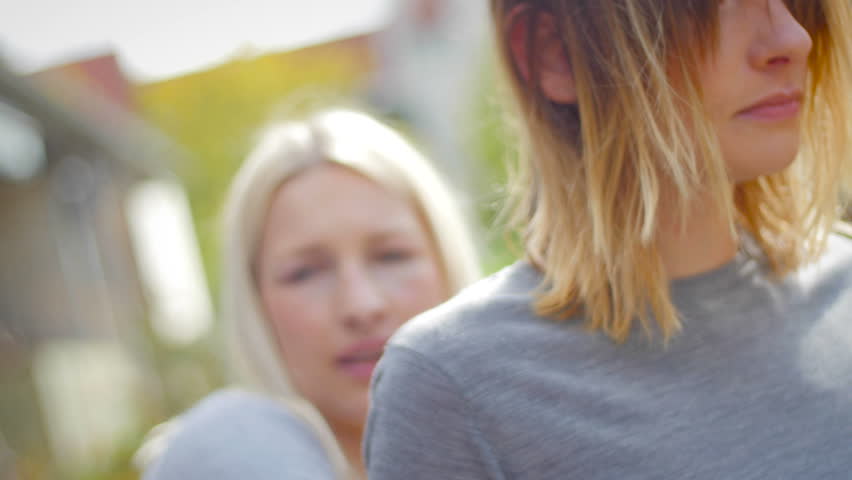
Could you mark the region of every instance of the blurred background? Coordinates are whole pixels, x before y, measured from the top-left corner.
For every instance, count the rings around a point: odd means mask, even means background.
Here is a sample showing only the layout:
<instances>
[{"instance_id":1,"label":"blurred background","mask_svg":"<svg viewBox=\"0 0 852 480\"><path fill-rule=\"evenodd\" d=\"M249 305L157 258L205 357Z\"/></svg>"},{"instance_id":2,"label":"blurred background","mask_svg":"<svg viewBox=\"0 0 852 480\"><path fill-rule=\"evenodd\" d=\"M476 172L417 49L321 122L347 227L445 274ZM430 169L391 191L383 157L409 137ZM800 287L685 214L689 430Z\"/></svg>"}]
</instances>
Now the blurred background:
<instances>
[{"instance_id":1,"label":"blurred background","mask_svg":"<svg viewBox=\"0 0 852 480\"><path fill-rule=\"evenodd\" d=\"M163 1L56 0L0 1L0 320L0 479L137 479L132 458L146 432L224 383L217 313L219 214L226 186L264 124L311 108L341 104L365 108L404 131L428 154L465 202L471 222L478 226L482 258L489 273L514 259L494 216L501 203L506 143L497 106L484 0L323 0Z\"/></svg>"}]
</instances>

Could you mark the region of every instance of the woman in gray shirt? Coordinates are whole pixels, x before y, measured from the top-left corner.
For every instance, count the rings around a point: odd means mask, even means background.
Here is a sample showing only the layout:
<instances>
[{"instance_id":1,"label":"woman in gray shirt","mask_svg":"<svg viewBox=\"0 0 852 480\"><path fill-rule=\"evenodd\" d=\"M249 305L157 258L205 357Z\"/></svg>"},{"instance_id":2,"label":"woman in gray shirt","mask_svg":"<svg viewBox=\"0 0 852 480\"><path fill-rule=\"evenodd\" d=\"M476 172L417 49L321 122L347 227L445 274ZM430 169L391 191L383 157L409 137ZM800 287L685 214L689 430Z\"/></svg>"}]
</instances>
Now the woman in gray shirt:
<instances>
[{"instance_id":1,"label":"woman in gray shirt","mask_svg":"<svg viewBox=\"0 0 852 480\"><path fill-rule=\"evenodd\" d=\"M468 289L454 299L407 324L392 338L374 376L365 450L370 480L402 479L848 479L852 471L852 242L832 233L852 166L852 35L852 5L846 0L491 0L497 42L520 119L522 152L515 217L525 243L526 258Z\"/></svg>"}]
</instances>

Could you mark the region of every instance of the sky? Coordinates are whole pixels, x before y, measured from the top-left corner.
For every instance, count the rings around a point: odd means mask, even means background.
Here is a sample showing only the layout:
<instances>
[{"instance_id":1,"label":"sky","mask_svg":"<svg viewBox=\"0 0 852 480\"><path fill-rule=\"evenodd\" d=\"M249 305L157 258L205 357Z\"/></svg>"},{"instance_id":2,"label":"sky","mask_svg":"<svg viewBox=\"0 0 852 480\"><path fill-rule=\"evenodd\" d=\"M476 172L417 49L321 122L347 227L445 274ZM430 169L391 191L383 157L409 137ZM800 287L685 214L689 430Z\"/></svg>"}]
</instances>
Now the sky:
<instances>
[{"instance_id":1,"label":"sky","mask_svg":"<svg viewBox=\"0 0 852 480\"><path fill-rule=\"evenodd\" d=\"M58 64L108 52L116 52L123 67L130 77L140 82L160 80L207 68L241 52L277 51L373 30L383 25L390 13L393 0L47 0L0 0L0 56L16 70L27 73Z\"/></svg>"}]
</instances>

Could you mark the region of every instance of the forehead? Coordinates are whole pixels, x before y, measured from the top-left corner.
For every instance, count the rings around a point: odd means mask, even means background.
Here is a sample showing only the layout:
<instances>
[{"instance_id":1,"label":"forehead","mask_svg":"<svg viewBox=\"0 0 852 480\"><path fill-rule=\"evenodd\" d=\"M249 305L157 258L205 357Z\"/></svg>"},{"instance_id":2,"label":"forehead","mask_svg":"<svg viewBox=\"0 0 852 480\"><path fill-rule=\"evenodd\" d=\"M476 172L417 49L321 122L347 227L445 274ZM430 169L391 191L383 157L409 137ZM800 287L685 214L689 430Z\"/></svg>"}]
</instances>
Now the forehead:
<instances>
[{"instance_id":1,"label":"forehead","mask_svg":"<svg viewBox=\"0 0 852 480\"><path fill-rule=\"evenodd\" d=\"M272 242L282 247L297 246L313 242L345 242L363 237L396 234L422 234L423 230L413 205L402 195L348 168L333 164L321 164L300 173L283 184L273 195L267 212L264 233L264 243Z\"/></svg>"}]
</instances>

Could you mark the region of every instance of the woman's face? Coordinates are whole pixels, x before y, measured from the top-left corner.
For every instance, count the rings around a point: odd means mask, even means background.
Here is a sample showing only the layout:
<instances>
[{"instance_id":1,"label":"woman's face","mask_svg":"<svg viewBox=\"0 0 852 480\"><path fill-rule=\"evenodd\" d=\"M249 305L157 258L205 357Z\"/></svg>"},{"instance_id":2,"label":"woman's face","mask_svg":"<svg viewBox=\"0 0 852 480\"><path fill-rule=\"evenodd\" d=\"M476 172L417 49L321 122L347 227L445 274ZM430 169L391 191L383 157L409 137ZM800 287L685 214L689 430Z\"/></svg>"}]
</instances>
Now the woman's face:
<instances>
[{"instance_id":1,"label":"woman's face","mask_svg":"<svg viewBox=\"0 0 852 480\"><path fill-rule=\"evenodd\" d=\"M812 45L811 37L792 15L783 0L721 0L719 8L719 43L715 55L701 67L700 74L706 107L719 139L733 181L740 182L779 171L791 163L799 149L800 120L807 69L807 61Z\"/></svg>"},{"instance_id":2,"label":"woman's face","mask_svg":"<svg viewBox=\"0 0 852 480\"><path fill-rule=\"evenodd\" d=\"M264 310L275 331L283 360L295 389L318 408L333 428L360 428L365 420L369 378L389 336L404 322L449 297L448 287L431 238L414 208L407 200L343 166L323 164L302 172L285 183L272 197L255 264L258 288Z\"/></svg>"}]
</instances>

